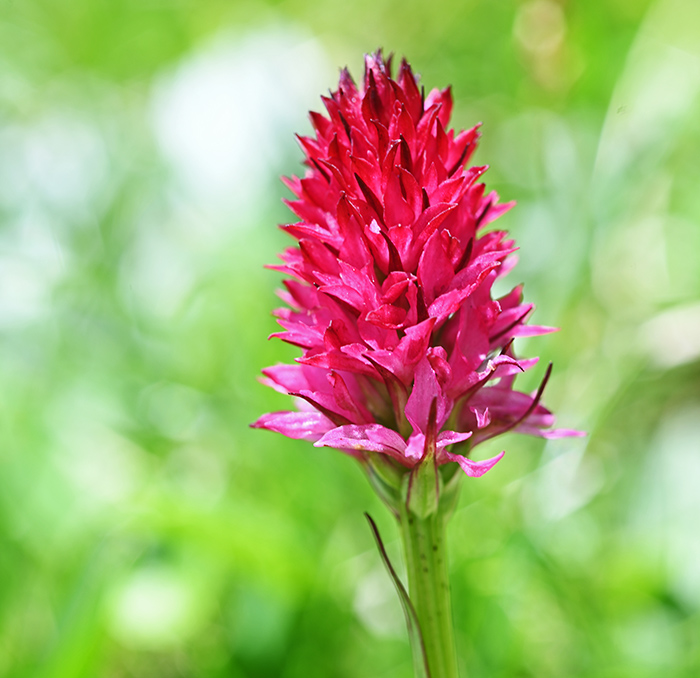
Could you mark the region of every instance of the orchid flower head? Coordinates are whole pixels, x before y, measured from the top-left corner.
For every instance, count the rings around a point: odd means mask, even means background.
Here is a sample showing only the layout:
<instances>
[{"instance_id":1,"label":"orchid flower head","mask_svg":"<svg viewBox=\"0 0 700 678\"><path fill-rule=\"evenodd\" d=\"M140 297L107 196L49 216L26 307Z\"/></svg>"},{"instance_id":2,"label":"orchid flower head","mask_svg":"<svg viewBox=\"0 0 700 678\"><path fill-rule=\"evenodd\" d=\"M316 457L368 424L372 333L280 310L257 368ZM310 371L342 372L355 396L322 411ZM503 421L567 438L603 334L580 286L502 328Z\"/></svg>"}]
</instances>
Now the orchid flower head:
<instances>
[{"instance_id":1,"label":"orchid flower head","mask_svg":"<svg viewBox=\"0 0 700 678\"><path fill-rule=\"evenodd\" d=\"M495 465L503 454L484 461L472 461L468 454L481 442L510 430L550 438L580 434L575 431L552 428L555 419L540 401L551 367L535 394L514 390L515 376L532 368L538 359L518 359L512 349L515 338L550 333L554 328L527 324L534 307L523 301L522 286L495 300L492 285L515 265L515 245L505 231L486 228L514 204L499 202L496 192L487 192L480 180L487 167L469 165L479 137L479 125L456 133L449 125L453 102L450 89L434 89L426 94L408 63L403 60L394 79L391 60L378 51L366 57L363 81L358 86L347 71L342 69L337 90L322 98L327 114L311 113L314 135L298 138L305 155L305 174L284 180L295 198L285 201L298 220L280 227L297 242L280 254L281 264L269 267L287 276L280 295L286 306L274 312L282 330L272 335L302 349L295 365L281 364L263 370L265 383L296 398L299 410L267 413L252 425L346 452L364 461L373 455L383 455L399 468L412 469L430 454L437 465L456 462L468 476L480 476Z\"/></svg>"}]
</instances>

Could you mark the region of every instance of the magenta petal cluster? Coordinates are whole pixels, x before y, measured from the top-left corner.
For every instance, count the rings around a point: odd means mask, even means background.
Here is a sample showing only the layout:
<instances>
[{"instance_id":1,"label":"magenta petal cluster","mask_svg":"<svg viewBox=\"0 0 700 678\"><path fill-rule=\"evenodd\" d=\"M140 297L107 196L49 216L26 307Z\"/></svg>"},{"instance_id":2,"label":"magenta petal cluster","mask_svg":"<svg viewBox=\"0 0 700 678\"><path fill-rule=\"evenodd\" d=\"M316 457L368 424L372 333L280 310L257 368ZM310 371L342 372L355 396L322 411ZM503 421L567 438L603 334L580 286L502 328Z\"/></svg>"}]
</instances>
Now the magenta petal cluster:
<instances>
[{"instance_id":1,"label":"magenta petal cluster","mask_svg":"<svg viewBox=\"0 0 700 678\"><path fill-rule=\"evenodd\" d=\"M549 333L553 328L525 324L534 306L523 303L521 286L500 298L492 299L492 284L514 265L514 243L504 231L485 228L513 205L500 203L478 180L487 168L467 166L479 136L478 127L456 133L448 128L452 107L451 89L433 90L426 97L405 59L393 80L390 61L379 52L366 57L364 80L359 88L345 69L341 73L338 90L323 100L328 116L311 113L315 137L300 137L307 168L304 177L285 180L295 199L286 202L300 221L281 227L299 243L281 253L282 264L271 267L289 276L280 295L288 307L275 311L282 330L274 335L303 349L296 365L281 364L265 369L265 383L298 399L299 411L267 413L253 425L364 457L373 453L386 455L405 468L413 468L432 450L438 465L454 461L470 476L480 476L494 466L503 454L483 462L468 459L469 451L480 442L511 430L550 438L578 434L574 431L552 429L553 415L539 402L550 370L534 395L513 390L515 376L533 366L538 359L517 360L512 347L514 338Z\"/></svg>"}]
</instances>

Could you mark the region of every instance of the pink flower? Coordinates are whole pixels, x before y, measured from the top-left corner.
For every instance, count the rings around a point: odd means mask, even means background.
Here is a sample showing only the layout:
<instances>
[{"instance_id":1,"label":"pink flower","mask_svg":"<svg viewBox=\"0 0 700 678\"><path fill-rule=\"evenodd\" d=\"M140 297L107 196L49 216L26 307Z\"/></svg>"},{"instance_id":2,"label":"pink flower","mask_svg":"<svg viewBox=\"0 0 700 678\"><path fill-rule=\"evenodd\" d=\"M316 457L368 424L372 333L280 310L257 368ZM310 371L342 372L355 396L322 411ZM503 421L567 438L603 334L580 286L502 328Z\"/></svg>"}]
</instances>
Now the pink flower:
<instances>
[{"instance_id":1,"label":"pink flower","mask_svg":"<svg viewBox=\"0 0 700 678\"><path fill-rule=\"evenodd\" d=\"M467 455L476 444L510 430L551 438L579 434L574 431L552 429L553 415L539 402L551 368L536 393L530 395L513 390L515 375L533 367L538 359L517 360L512 347L514 338L549 333L553 328L525 324L534 307L523 303L521 286L499 299L492 299L491 285L514 265L514 243L504 231L483 229L513 205L502 204L477 181L487 167L466 167L479 138L478 127L457 133L447 128L452 107L450 88L431 91L426 97L405 59L395 81L391 76L391 58L384 60L381 51L366 57L364 81L359 89L346 69L341 72L338 90L323 100L328 116L310 113L316 137L299 137L308 166L304 177L284 181L297 198L286 203L301 221L281 227L300 244L281 253L282 265L270 267L290 276L280 296L289 307L275 311L282 330L274 335L303 349L295 365L280 364L264 370L265 383L298 399L301 411L268 413L252 425L345 451L364 460L376 452L392 459L401 467L412 468L431 452L438 464L456 462L470 476L481 476L503 457L473 462Z\"/></svg>"}]
</instances>

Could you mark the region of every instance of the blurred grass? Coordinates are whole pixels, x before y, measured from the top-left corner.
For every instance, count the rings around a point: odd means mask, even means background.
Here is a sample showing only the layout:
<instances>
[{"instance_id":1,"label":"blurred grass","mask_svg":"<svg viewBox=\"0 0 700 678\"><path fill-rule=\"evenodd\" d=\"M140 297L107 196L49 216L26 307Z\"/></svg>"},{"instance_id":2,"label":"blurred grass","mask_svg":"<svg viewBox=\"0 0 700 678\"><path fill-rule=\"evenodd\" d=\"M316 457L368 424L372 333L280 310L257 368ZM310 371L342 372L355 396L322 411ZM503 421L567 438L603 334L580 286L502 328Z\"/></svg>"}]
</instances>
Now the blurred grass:
<instances>
[{"instance_id":1,"label":"blurred grass","mask_svg":"<svg viewBox=\"0 0 700 678\"><path fill-rule=\"evenodd\" d=\"M285 399L255 382L261 367L294 357L292 348L268 342L277 278L262 269L287 242L274 226L288 218L277 176L300 171L293 133L309 129L305 117L345 63L359 75L362 54L381 45L409 58L428 87L454 85L456 127L485 122L477 161L491 164L486 183L519 206L503 219L522 249L512 282L524 281L540 322L563 327L559 334L521 343L521 351L556 363L547 398L563 425L588 429L587 440L548 443L511 436L497 443L509 451L503 463L483 480L467 482L451 530L455 615L466 676L615 678L694 677L700 673L700 540L698 533L700 462L700 164L700 17L695 0L564 2L309 2L178 2L3 0L0 11L0 675L15 678L169 676L407 678L411 670L401 615L361 514L369 509L398 560L397 532L350 458L246 428L261 412L286 407Z\"/></svg>"}]
</instances>

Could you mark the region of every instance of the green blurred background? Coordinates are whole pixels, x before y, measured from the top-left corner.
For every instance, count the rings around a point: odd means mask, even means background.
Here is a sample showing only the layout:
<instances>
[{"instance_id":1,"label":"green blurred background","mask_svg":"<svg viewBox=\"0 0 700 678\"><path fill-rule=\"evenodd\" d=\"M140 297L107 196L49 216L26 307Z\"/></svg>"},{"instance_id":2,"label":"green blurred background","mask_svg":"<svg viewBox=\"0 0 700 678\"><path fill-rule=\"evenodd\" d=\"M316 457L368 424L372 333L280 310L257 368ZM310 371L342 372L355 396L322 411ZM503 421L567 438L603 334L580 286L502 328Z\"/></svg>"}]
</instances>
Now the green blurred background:
<instances>
[{"instance_id":1,"label":"green blurred background","mask_svg":"<svg viewBox=\"0 0 700 678\"><path fill-rule=\"evenodd\" d=\"M288 241L275 225L288 219L278 175L299 172L301 155L292 133L310 131L306 115L347 64L359 78L363 53L381 47L408 57L428 88L453 84L456 127L485 122L476 162L491 164L486 183L519 206L502 220L522 249L510 283L524 282L538 322L562 326L561 333L520 343L520 352L556 363L546 398L563 426L586 428L589 438L547 442L509 435L480 451L481 458L506 448L506 459L481 480L467 480L449 533L455 615L464 675L473 678L671 678L700 676L700 5L696 0L360 1L112 0L0 0L0 675L15 678L142 678L410 678L411 668L403 618L361 512L375 515L394 560L400 560L397 530L351 458L246 427L262 413L289 403L255 381L261 367L294 358L295 349L264 339L272 330L278 275L262 269Z\"/></svg>"}]
</instances>

